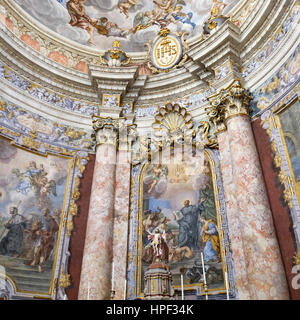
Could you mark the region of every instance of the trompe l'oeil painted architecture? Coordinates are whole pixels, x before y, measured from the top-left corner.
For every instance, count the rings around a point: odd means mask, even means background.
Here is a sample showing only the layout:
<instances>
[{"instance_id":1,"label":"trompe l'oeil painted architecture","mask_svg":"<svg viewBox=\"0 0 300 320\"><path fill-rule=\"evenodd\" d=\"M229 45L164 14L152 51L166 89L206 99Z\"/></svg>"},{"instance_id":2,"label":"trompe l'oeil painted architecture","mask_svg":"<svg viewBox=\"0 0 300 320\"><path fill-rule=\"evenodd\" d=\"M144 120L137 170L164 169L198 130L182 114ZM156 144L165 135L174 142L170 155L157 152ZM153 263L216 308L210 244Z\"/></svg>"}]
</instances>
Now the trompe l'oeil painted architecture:
<instances>
[{"instance_id":1,"label":"trompe l'oeil painted architecture","mask_svg":"<svg viewBox=\"0 0 300 320\"><path fill-rule=\"evenodd\" d=\"M300 296L300 168L299 125L300 116L299 89L300 61L299 40L300 2L284 0L225 0L221 1L129 0L64 0L38 1L0 0L0 300L42 299L65 300L133 300L138 299L187 300L298 300Z\"/></svg>"}]
</instances>

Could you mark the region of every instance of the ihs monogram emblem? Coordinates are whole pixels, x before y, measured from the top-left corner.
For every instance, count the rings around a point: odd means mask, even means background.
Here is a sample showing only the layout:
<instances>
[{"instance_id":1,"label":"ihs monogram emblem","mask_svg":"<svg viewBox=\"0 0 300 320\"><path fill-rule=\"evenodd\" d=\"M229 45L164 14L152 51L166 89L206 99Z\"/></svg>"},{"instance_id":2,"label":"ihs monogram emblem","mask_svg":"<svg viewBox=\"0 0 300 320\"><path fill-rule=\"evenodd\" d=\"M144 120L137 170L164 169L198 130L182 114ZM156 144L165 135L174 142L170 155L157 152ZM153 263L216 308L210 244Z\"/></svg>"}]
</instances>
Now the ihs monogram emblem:
<instances>
[{"instance_id":1,"label":"ihs monogram emblem","mask_svg":"<svg viewBox=\"0 0 300 320\"><path fill-rule=\"evenodd\" d=\"M187 56L183 53L189 48L185 42L184 36L188 33L171 33L169 29L165 28L160 31L158 35L154 40L147 44L149 48L149 53L148 51L150 61L149 66L153 73L167 72L175 68L179 67L187 60Z\"/></svg>"}]
</instances>

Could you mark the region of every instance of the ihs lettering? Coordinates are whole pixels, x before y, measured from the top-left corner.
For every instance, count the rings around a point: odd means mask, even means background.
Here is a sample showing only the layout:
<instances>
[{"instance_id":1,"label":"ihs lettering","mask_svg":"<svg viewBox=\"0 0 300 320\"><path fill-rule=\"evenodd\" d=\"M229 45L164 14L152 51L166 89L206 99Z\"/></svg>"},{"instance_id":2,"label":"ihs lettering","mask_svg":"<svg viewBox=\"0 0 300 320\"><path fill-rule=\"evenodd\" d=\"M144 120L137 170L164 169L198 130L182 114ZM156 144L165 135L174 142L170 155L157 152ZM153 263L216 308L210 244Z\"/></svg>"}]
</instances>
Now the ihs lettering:
<instances>
[{"instance_id":1,"label":"ihs lettering","mask_svg":"<svg viewBox=\"0 0 300 320\"><path fill-rule=\"evenodd\" d=\"M170 42L166 42L168 43L162 43L160 48L157 48L157 58L159 59L163 58L168 55L171 56L173 56L177 54L176 45L170 45Z\"/></svg>"}]
</instances>

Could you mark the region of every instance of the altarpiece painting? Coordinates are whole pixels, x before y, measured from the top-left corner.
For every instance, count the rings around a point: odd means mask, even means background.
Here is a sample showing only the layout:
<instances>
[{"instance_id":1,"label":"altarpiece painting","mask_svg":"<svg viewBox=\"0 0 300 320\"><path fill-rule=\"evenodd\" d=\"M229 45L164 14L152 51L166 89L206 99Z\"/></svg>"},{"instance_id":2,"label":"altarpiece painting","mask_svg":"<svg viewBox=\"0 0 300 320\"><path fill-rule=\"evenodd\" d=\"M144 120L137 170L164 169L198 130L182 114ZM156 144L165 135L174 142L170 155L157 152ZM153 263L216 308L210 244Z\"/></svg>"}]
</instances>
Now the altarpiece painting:
<instances>
[{"instance_id":1,"label":"altarpiece painting","mask_svg":"<svg viewBox=\"0 0 300 320\"><path fill-rule=\"evenodd\" d=\"M137 245L138 249L136 262L138 270L137 283L137 296L143 297L144 284L143 280L145 272L153 260L153 251L150 250L151 238L154 234L159 232L164 238L167 245L167 254L163 257L168 264L173 277L173 287L179 292L181 288L181 275L183 275L184 291L196 291L204 293L204 282L202 256L204 261L205 275L209 293L225 293L225 273L227 266L223 259L226 259L224 233L223 226L219 212L221 207L219 191L214 158L215 153L204 151L197 155L193 154L185 154L183 162L180 152L174 151L169 163L154 161L145 163L138 168L139 180L137 203L137 210L138 222L136 226L138 230L139 238Z\"/></svg>"},{"instance_id":2,"label":"altarpiece painting","mask_svg":"<svg viewBox=\"0 0 300 320\"><path fill-rule=\"evenodd\" d=\"M0 258L1 274L9 278L14 285L17 292L34 294L43 293L51 293L52 289L55 266L59 264L57 252L61 234L61 229L64 213L64 209L72 160L52 155L45 157L23 150L12 145L8 140L0 139Z\"/></svg>"}]
</instances>

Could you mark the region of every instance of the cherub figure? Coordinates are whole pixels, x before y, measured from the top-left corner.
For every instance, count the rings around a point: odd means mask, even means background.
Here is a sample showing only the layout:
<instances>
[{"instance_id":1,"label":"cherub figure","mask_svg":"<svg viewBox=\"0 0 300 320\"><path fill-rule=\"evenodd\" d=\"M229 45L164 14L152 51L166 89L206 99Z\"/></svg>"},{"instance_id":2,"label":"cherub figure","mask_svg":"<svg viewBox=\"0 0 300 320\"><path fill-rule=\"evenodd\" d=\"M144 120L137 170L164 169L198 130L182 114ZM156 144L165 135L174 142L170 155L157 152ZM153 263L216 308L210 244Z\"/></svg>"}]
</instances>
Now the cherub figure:
<instances>
[{"instance_id":1,"label":"cherub figure","mask_svg":"<svg viewBox=\"0 0 300 320\"><path fill-rule=\"evenodd\" d=\"M173 5L173 0L162 0L162 2L161 3L155 0L153 0L153 3L157 5L160 9L165 11L166 13L170 13L171 10Z\"/></svg>"},{"instance_id":2,"label":"cherub figure","mask_svg":"<svg viewBox=\"0 0 300 320\"><path fill-rule=\"evenodd\" d=\"M218 0L212 0L213 4L213 6L211 10L211 15L213 16L217 16L222 15L223 11L227 5L226 3L225 5L225 3Z\"/></svg>"},{"instance_id":3,"label":"cherub figure","mask_svg":"<svg viewBox=\"0 0 300 320\"><path fill-rule=\"evenodd\" d=\"M167 169L166 167L161 165L162 164L156 164L158 165L154 165L152 171L152 181L150 185L148 187L148 193L151 193L160 180L162 178L167 177Z\"/></svg>"},{"instance_id":4,"label":"cherub figure","mask_svg":"<svg viewBox=\"0 0 300 320\"><path fill-rule=\"evenodd\" d=\"M141 1L139 0L127 0L124 2L120 2L118 3L118 7L120 11L120 13L122 13L126 16L127 20L129 17L128 12L131 7L136 5Z\"/></svg>"}]
</instances>

